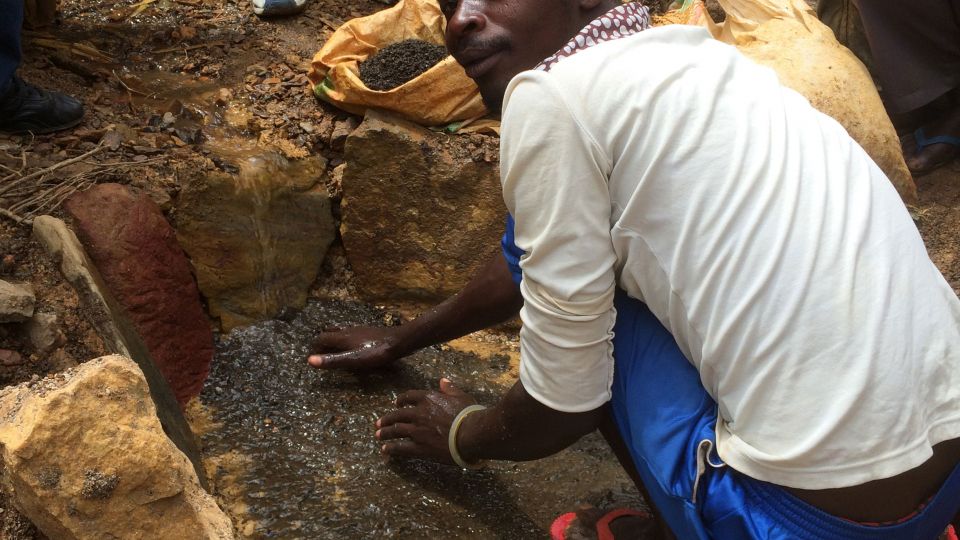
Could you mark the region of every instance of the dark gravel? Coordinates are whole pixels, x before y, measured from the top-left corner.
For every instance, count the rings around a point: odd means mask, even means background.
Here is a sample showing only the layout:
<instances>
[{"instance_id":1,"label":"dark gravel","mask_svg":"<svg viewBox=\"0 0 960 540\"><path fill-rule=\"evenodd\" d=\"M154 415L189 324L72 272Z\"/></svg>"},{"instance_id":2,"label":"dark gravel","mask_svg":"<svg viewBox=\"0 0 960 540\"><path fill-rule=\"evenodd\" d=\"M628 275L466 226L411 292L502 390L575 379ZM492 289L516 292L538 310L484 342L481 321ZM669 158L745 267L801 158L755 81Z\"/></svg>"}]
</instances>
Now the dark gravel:
<instances>
[{"instance_id":1,"label":"dark gravel","mask_svg":"<svg viewBox=\"0 0 960 540\"><path fill-rule=\"evenodd\" d=\"M310 368L304 359L320 327L385 323L386 313L355 302L310 302L303 311L285 320L266 321L236 330L218 340L216 358L200 399L213 410L216 428L202 436L206 456L241 454L250 459L235 484L243 488L246 517L257 523L253 538L316 539L368 538L513 539L547 538L546 528L555 517L584 501L602 508L643 506L599 435L591 435L556 457L529 463L492 462L483 470L464 473L455 467L414 460L385 463L374 435L374 421L393 408L398 394L410 389L434 388L443 375L487 405L494 403L507 387L498 382L509 369L509 361L485 360L473 355L431 346L389 368L367 372L323 371ZM215 485L224 486L228 479L214 466Z\"/></svg>"},{"instance_id":2,"label":"dark gravel","mask_svg":"<svg viewBox=\"0 0 960 540\"><path fill-rule=\"evenodd\" d=\"M359 65L360 78L368 88L380 91L391 90L413 79L426 71L448 56L448 52L444 46L416 39L409 39L386 46Z\"/></svg>"}]
</instances>

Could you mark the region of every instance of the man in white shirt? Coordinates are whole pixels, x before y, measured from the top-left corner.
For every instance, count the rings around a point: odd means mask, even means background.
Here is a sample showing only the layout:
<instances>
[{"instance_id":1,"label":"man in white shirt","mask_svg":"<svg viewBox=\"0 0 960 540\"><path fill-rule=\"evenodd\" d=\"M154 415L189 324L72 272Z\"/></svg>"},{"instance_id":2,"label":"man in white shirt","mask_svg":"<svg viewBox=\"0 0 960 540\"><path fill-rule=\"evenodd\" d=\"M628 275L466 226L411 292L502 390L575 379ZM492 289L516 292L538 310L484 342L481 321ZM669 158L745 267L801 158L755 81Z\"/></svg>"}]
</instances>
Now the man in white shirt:
<instances>
[{"instance_id":1,"label":"man in white shirt","mask_svg":"<svg viewBox=\"0 0 960 540\"><path fill-rule=\"evenodd\" d=\"M779 85L775 75L697 29L679 27L649 30L645 7L603 0L453 0L441 2L448 20L447 45L494 111L502 108L501 173L505 201L511 214L503 250L463 292L397 330L356 329L322 335L311 364L320 368L369 367L508 318L522 306L520 380L494 408L468 407L474 400L442 380L440 392L410 391L376 425L385 454L468 464L483 459L535 460L560 450L600 425L621 459L675 535L681 538L936 538L960 505L960 302L929 259L905 208L880 170L836 122L813 109L803 97Z\"/></svg>"}]
</instances>

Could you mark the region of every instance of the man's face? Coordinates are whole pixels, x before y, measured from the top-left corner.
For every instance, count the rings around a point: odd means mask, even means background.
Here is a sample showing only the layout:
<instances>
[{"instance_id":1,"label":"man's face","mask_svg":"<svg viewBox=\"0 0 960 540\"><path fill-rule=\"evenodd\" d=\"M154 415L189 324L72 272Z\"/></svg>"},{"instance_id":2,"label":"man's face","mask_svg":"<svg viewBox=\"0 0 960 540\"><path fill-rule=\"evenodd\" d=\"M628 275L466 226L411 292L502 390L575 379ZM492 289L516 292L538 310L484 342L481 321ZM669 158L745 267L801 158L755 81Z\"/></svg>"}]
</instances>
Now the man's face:
<instances>
[{"instance_id":1,"label":"man's face","mask_svg":"<svg viewBox=\"0 0 960 540\"><path fill-rule=\"evenodd\" d=\"M440 5L447 20L446 47L478 85L484 101L492 112L499 112L506 87L511 79L519 72L533 68L541 61L554 53L582 28L579 2L575 0L440 0Z\"/></svg>"}]
</instances>

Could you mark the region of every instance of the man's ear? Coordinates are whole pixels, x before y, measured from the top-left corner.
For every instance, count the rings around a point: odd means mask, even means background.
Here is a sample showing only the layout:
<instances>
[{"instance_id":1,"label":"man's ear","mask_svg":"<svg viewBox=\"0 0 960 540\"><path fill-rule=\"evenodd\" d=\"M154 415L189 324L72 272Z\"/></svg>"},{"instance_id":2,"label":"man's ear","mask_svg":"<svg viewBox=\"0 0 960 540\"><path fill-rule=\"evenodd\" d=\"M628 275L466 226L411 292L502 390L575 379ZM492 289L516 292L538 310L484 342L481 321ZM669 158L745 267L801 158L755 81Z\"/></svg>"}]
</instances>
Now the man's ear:
<instances>
[{"instance_id":1,"label":"man's ear","mask_svg":"<svg viewBox=\"0 0 960 540\"><path fill-rule=\"evenodd\" d=\"M595 9L600 5L607 2L605 0L578 0L579 4L581 10L586 11L591 11Z\"/></svg>"},{"instance_id":2,"label":"man's ear","mask_svg":"<svg viewBox=\"0 0 960 540\"><path fill-rule=\"evenodd\" d=\"M576 0L580 5L580 10L586 13L593 11L600 7L607 7L608 9L612 9L621 3L615 0Z\"/></svg>"}]
</instances>

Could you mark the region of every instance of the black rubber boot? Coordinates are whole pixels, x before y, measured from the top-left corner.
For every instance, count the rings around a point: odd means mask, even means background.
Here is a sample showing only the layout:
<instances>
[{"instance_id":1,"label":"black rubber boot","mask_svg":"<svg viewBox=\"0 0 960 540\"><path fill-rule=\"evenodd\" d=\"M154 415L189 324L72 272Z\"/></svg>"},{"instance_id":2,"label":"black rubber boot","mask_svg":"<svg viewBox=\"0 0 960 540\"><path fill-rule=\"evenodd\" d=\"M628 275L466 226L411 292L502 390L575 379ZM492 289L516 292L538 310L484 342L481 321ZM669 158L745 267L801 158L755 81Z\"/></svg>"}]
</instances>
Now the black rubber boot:
<instances>
[{"instance_id":1,"label":"black rubber boot","mask_svg":"<svg viewBox=\"0 0 960 540\"><path fill-rule=\"evenodd\" d=\"M83 105L79 100L57 92L45 90L24 82L18 77L14 76L8 85L6 91L0 95L0 132L9 133L25 133L44 134L73 127L81 121L84 113Z\"/></svg>"}]
</instances>

